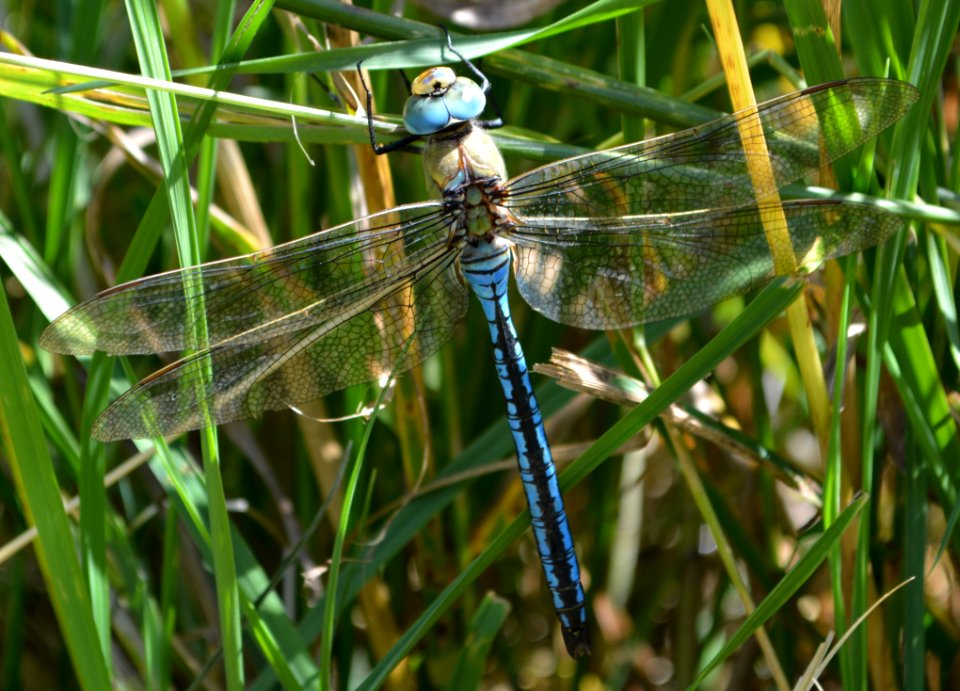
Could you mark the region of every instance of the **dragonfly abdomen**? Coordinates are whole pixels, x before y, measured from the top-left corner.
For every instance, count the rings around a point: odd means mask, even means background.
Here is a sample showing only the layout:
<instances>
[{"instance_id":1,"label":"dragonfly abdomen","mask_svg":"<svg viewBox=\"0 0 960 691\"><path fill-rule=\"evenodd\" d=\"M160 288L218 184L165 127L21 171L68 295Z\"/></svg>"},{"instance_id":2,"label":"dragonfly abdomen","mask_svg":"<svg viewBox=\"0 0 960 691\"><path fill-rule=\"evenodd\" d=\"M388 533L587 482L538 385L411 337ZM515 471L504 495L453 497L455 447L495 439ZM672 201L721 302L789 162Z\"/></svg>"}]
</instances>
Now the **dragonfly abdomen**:
<instances>
[{"instance_id":1,"label":"dragonfly abdomen","mask_svg":"<svg viewBox=\"0 0 960 691\"><path fill-rule=\"evenodd\" d=\"M531 516L531 522L543 569L562 628L565 645L573 657L580 657L590 652L584 593L580 580L580 570L557 478L557 473L547 439L538 402L535 396L521 346L511 318L507 296L508 279L511 266L510 244L502 238L496 237L489 241L466 246L461 257L462 273L479 298L487 319L494 350L496 368L505 396L508 421L516 449L519 469Z\"/></svg>"}]
</instances>

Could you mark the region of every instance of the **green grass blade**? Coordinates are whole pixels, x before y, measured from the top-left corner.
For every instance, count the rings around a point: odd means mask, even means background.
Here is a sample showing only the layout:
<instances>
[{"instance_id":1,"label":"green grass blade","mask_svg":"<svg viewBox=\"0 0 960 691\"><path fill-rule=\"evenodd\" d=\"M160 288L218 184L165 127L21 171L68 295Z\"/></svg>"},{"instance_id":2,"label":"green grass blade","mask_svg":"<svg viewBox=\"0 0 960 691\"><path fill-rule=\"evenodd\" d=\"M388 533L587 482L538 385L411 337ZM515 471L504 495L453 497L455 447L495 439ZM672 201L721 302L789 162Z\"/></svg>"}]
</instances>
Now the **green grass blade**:
<instances>
[{"instance_id":1,"label":"green grass blade","mask_svg":"<svg viewBox=\"0 0 960 691\"><path fill-rule=\"evenodd\" d=\"M822 83L843 78L844 76L836 46L837 38L833 34L824 12L823 3L812 0L785 0L784 4L788 14L793 35L797 48L797 53L807 81L811 84Z\"/></svg>"},{"instance_id":2,"label":"green grass blade","mask_svg":"<svg viewBox=\"0 0 960 691\"><path fill-rule=\"evenodd\" d=\"M902 577L915 579L905 586L903 614L904 618L903 627L904 653L903 658L903 691L923 691L926 687L926 656L925 591L928 519L927 483L928 469L923 462L915 462L907 469L906 478L905 504L903 513L904 527L904 560Z\"/></svg>"},{"instance_id":3,"label":"green grass blade","mask_svg":"<svg viewBox=\"0 0 960 691\"><path fill-rule=\"evenodd\" d=\"M735 651L767 621L782 608L787 602L808 580L834 547L856 516L860 514L867 502L866 495L860 495L842 512L837 516L836 520L813 544L807 551L779 582L717 654L701 669L690 689L695 689L718 665Z\"/></svg>"},{"instance_id":4,"label":"green grass blade","mask_svg":"<svg viewBox=\"0 0 960 691\"><path fill-rule=\"evenodd\" d=\"M544 88L594 101L600 105L651 118L655 120L681 126L695 125L715 117L717 112L667 96L654 89L639 87L572 64L540 56L531 59L525 51L504 50L489 56L484 62L484 69L503 77L521 80ZM277 4L293 11L385 38L400 39L425 35L434 37L437 42L442 38L442 32L435 26L396 17L386 17L328 0L304 0Z\"/></svg>"},{"instance_id":5,"label":"green grass blade","mask_svg":"<svg viewBox=\"0 0 960 691\"><path fill-rule=\"evenodd\" d=\"M508 601L489 592L481 602L469 624L467 638L463 649L455 665L448 688L452 691L458 691L470 689L478 689L483 687L483 676L494 639L498 635L511 608Z\"/></svg>"},{"instance_id":6,"label":"green grass blade","mask_svg":"<svg viewBox=\"0 0 960 691\"><path fill-rule=\"evenodd\" d=\"M0 300L0 425L6 454L23 508L38 531L37 553L50 598L77 675L85 687L95 689L111 687L110 676L99 644L100 638L96 628L86 584L76 557L75 544L63 506L58 485L35 403L28 384L8 302L5 292Z\"/></svg>"},{"instance_id":7,"label":"green grass blade","mask_svg":"<svg viewBox=\"0 0 960 691\"><path fill-rule=\"evenodd\" d=\"M204 468L207 484L209 517L211 529L212 551L220 617L220 629L228 689L243 688L243 668L240 605L234 552L221 475L216 430L209 426L202 433ZM182 266L198 264L202 256L198 240L196 221L193 210L184 142L176 100L171 94L148 90L147 96L154 121L159 157L164 170L164 179L176 241ZM127 6L141 67L146 76L156 79L171 79L161 27L155 3L130 1ZM185 286L185 298L190 305L197 304L196 313L187 317L196 325L195 343L198 347L207 342L202 295L193 295Z\"/></svg>"}]
</instances>

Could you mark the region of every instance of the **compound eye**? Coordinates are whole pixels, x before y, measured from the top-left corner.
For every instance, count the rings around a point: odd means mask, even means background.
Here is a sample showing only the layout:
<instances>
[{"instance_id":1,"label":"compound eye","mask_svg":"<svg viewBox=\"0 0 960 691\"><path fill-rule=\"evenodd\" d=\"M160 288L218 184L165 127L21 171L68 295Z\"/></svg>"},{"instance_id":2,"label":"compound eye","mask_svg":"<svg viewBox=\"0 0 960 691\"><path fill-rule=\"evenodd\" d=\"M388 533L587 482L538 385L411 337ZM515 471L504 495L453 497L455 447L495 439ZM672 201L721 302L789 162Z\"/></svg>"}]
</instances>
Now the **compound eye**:
<instances>
[{"instance_id":1,"label":"compound eye","mask_svg":"<svg viewBox=\"0 0 960 691\"><path fill-rule=\"evenodd\" d=\"M443 99L453 119L464 121L479 117L482 113L486 104L486 98L482 89L473 81L465 77L457 77L455 82L449 88Z\"/></svg>"},{"instance_id":2,"label":"compound eye","mask_svg":"<svg viewBox=\"0 0 960 691\"><path fill-rule=\"evenodd\" d=\"M448 67L433 67L424 71L414 79L411 85L411 94L415 96L425 96L440 95L446 92L449 87L456 81L456 76L454 71Z\"/></svg>"},{"instance_id":3,"label":"compound eye","mask_svg":"<svg viewBox=\"0 0 960 691\"><path fill-rule=\"evenodd\" d=\"M429 135L440 131L450 124L451 117L444 99L440 98L418 95L411 95L406 101L403 111L403 119L404 125L408 132L418 135Z\"/></svg>"},{"instance_id":4,"label":"compound eye","mask_svg":"<svg viewBox=\"0 0 960 691\"><path fill-rule=\"evenodd\" d=\"M433 67L420 74L411 85L411 94L404 105L403 114L403 122L408 132L424 136L436 133L452 124L469 120L478 117L484 109L486 100L483 90L473 81L465 77L457 77L452 69L447 67Z\"/></svg>"}]
</instances>

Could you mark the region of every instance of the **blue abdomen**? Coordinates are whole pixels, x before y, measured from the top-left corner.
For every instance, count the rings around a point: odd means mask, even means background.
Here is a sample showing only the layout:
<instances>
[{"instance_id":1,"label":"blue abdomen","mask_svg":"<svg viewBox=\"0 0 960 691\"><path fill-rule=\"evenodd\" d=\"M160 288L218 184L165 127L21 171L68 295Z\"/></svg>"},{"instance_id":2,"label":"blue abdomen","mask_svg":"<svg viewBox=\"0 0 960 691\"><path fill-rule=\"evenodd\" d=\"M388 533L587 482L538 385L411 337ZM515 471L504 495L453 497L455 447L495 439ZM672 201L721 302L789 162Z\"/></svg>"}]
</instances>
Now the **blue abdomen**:
<instances>
[{"instance_id":1,"label":"blue abdomen","mask_svg":"<svg viewBox=\"0 0 960 691\"><path fill-rule=\"evenodd\" d=\"M480 300L489 326L497 372L505 396L508 422L515 444L519 469L531 516L531 522L544 572L562 627L566 647L575 658L589 653L590 646L584 594L580 581L580 570L557 479L557 474L543 425L540 409L532 387L523 353L510 314L507 293L511 256L509 243L496 236L492 241L466 246L460 260L464 276Z\"/></svg>"}]
</instances>

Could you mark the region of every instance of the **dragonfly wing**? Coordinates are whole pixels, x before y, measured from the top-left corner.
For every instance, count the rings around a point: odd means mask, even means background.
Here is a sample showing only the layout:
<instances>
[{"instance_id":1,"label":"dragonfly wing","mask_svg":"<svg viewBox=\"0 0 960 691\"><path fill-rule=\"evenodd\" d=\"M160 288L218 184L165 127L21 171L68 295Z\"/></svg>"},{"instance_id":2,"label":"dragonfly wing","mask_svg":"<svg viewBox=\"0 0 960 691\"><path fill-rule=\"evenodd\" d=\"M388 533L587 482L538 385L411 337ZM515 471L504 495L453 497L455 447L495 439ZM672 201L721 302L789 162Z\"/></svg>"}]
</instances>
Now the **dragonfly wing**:
<instances>
[{"instance_id":1,"label":"dragonfly wing","mask_svg":"<svg viewBox=\"0 0 960 691\"><path fill-rule=\"evenodd\" d=\"M414 267L408 262L389 284L365 288L362 295L356 295L348 311L330 315L296 331L265 329L258 340L234 337L158 371L116 400L95 422L92 436L104 441L178 433L205 425L205 408L211 422L218 424L262 415L263 411L280 409L314 400L332 391L410 369L440 347L449 337L453 325L467 310L467 294L455 270L456 249L434 245L433 254Z\"/></svg>"},{"instance_id":2,"label":"dragonfly wing","mask_svg":"<svg viewBox=\"0 0 960 691\"><path fill-rule=\"evenodd\" d=\"M781 187L802 178L879 134L901 117L918 98L917 90L908 83L882 79L857 79L814 87L761 104L754 111L743 111L674 134L563 160L518 176L508 183L509 195L503 203L518 215L560 221L567 217L589 216L607 218L638 214L693 211L697 209L738 206L757 202ZM741 124L755 122L758 114L774 174L772 184L756 189L750 177L741 136Z\"/></svg>"},{"instance_id":3,"label":"dragonfly wing","mask_svg":"<svg viewBox=\"0 0 960 691\"><path fill-rule=\"evenodd\" d=\"M516 276L521 295L535 309L555 321L587 329L613 329L694 313L722 300L743 293L772 279L774 266L761 221L762 205L671 214L634 216L617 219L583 219L579 225L570 221L564 228L543 228L521 224L511 236L516 252ZM903 225L899 217L870 205L803 199L782 204L798 264L808 271L827 258L847 255L883 241Z\"/></svg>"},{"instance_id":4,"label":"dragonfly wing","mask_svg":"<svg viewBox=\"0 0 960 691\"><path fill-rule=\"evenodd\" d=\"M208 343L215 344L233 338L236 344L261 341L282 333L297 332L313 324L326 323L372 293L383 289L447 241L449 220L438 201L398 207L253 254L155 275L117 286L75 306L55 320L41 335L40 344L50 351L72 354L89 354L98 349L113 354L166 352L195 347L189 342L196 329L189 316L205 313ZM189 310L185 295L194 296L193 310Z\"/></svg>"}]
</instances>

